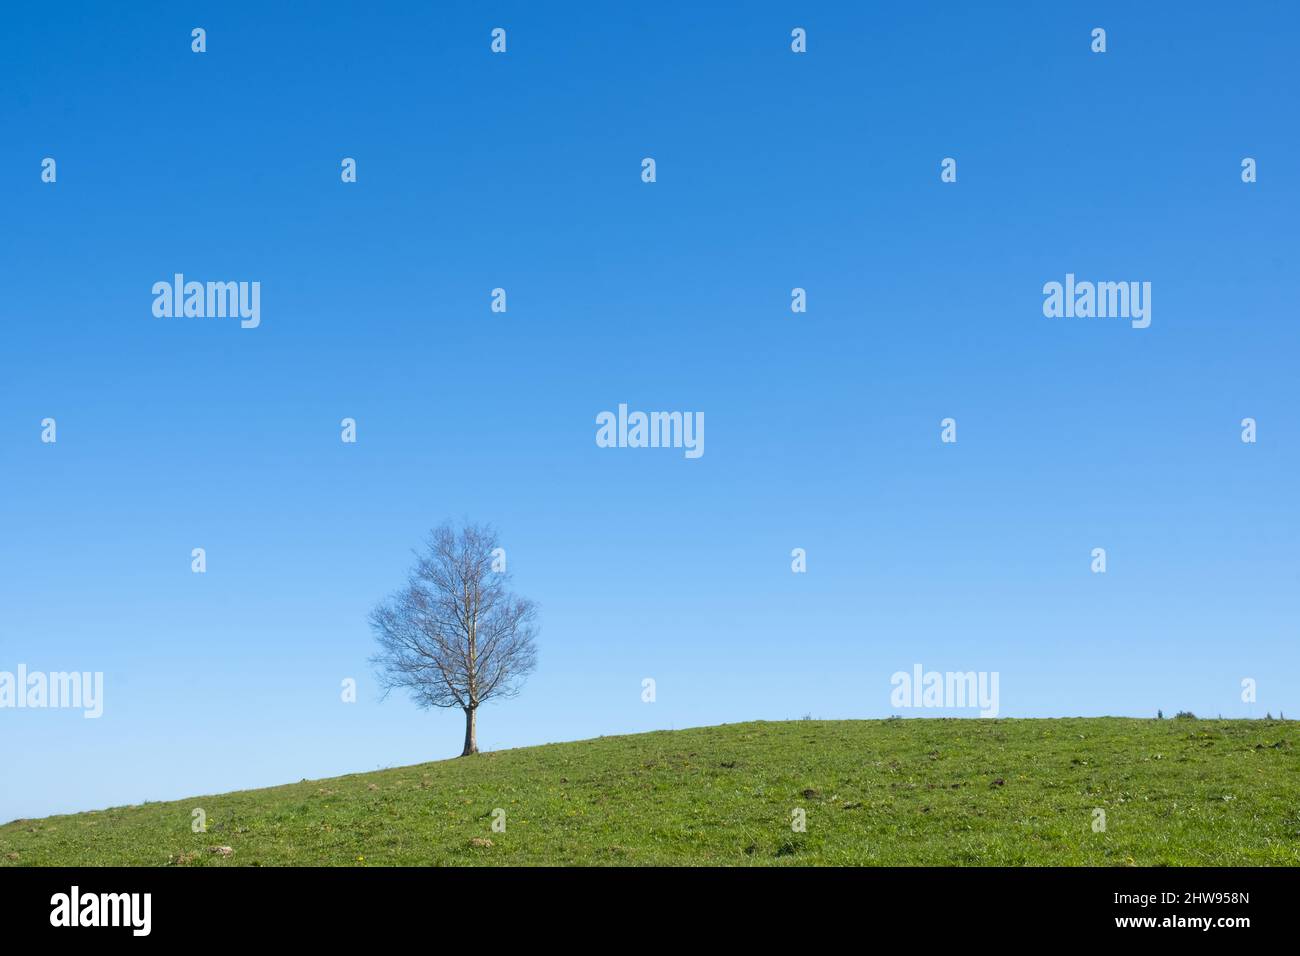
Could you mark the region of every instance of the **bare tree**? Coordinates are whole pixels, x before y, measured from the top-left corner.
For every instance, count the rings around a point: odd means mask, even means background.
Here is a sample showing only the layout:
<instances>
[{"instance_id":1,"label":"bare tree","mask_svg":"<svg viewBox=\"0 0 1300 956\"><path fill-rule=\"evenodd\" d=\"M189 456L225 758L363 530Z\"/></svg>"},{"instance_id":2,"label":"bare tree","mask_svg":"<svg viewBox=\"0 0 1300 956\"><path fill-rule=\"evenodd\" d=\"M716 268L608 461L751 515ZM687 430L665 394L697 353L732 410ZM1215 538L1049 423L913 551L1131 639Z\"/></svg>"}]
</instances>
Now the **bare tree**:
<instances>
[{"instance_id":1,"label":"bare tree","mask_svg":"<svg viewBox=\"0 0 1300 956\"><path fill-rule=\"evenodd\" d=\"M427 545L410 574L407 585L373 610L370 620L381 650L372 659L385 697L395 688L407 689L419 707L461 708L466 715L466 730L462 756L477 753L476 716L478 707L489 700L514 697L536 664L536 604L511 593L495 531L489 526L467 525L458 532L448 523L430 533Z\"/></svg>"}]
</instances>

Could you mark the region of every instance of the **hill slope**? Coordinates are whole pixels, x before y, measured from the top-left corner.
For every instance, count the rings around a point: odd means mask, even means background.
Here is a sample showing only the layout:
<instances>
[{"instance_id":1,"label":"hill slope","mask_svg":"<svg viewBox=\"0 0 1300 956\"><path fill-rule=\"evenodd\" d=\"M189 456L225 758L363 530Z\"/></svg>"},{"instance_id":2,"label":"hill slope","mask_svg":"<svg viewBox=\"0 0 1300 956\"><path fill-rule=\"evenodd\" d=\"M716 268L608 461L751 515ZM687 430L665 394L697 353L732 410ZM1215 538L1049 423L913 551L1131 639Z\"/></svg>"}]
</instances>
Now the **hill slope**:
<instances>
[{"instance_id":1,"label":"hill slope","mask_svg":"<svg viewBox=\"0 0 1300 956\"><path fill-rule=\"evenodd\" d=\"M759 722L553 744L266 789L13 823L0 827L0 865L91 864L187 865L582 864L1279 864L1300 865L1300 756L1296 722L1102 719ZM206 812L207 833L191 833L192 810ZM807 832L792 831L792 812L804 809ZM505 810L506 832L492 832L494 809ZM1106 830L1093 832L1094 808L1105 810Z\"/></svg>"}]
</instances>

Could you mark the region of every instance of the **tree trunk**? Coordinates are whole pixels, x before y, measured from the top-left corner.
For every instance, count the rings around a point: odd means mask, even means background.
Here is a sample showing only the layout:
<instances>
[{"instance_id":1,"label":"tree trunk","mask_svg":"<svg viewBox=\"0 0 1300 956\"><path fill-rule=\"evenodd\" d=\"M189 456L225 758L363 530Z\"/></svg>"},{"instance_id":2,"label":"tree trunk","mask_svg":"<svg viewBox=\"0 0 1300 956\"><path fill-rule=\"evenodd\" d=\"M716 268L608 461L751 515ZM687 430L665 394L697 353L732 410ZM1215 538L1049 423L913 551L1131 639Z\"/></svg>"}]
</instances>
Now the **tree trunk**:
<instances>
[{"instance_id":1,"label":"tree trunk","mask_svg":"<svg viewBox=\"0 0 1300 956\"><path fill-rule=\"evenodd\" d=\"M466 722L466 728L464 744L464 748L461 756L466 756L478 753L476 737L476 707L465 708Z\"/></svg>"}]
</instances>

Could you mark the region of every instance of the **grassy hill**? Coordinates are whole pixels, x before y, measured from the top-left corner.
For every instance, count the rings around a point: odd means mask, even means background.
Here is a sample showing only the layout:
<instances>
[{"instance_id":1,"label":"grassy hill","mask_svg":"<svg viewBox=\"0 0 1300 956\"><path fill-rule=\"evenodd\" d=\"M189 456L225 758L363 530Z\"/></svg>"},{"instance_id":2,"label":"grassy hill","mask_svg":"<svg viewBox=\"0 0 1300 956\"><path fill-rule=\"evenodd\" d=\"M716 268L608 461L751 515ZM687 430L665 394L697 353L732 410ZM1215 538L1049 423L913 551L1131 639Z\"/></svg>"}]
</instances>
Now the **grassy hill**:
<instances>
[{"instance_id":1,"label":"grassy hill","mask_svg":"<svg viewBox=\"0 0 1300 956\"><path fill-rule=\"evenodd\" d=\"M91 864L163 865L698 864L1090 864L1300 864L1300 729L1294 721L1098 719L759 722L553 744L265 789L11 823L0 828L0 865ZM190 832L195 807L206 811L207 833ZM794 809L806 812L806 833L791 830ZM492 832L494 809L505 810L506 832ZM1106 813L1106 831L1093 832L1095 807Z\"/></svg>"}]
</instances>

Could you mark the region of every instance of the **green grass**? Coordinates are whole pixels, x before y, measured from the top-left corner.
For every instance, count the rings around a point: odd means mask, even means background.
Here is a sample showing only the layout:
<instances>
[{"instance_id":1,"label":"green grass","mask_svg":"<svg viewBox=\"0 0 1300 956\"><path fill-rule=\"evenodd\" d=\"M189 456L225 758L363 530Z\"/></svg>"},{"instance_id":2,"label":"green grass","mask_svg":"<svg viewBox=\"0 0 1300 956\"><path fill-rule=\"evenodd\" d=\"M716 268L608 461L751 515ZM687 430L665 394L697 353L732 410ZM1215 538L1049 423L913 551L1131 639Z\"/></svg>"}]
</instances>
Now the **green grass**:
<instances>
[{"instance_id":1,"label":"green grass","mask_svg":"<svg viewBox=\"0 0 1300 956\"><path fill-rule=\"evenodd\" d=\"M1018 865L1300 865L1300 754L1295 721L1100 719L757 722L547 745L264 789L12 823L0 827L0 865L482 865L487 864L718 865L895 864ZM191 811L206 811L207 833L191 833ZM795 807L806 811L806 833L790 827ZM1093 832L1094 807L1106 811L1106 832ZM506 832L491 830L495 808L505 810Z\"/></svg>"}]
</instances>

